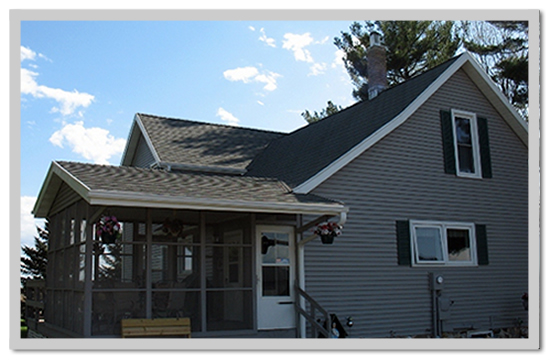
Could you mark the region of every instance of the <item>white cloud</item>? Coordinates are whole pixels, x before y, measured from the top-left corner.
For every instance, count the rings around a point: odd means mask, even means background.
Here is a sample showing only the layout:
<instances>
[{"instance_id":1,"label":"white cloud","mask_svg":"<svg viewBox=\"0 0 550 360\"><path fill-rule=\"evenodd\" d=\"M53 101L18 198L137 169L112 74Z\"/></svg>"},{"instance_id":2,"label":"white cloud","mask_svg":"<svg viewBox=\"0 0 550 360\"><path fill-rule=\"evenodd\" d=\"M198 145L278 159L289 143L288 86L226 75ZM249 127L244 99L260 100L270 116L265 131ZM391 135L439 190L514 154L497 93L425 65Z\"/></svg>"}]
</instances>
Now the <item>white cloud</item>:
<instances>
[{"instance_id":1,"label":"white cloud","mask_svg":"<svg viewBox=\"0 0 550 360\"><path fill-rule=\"evenodd\" d=\"M247 27L252 31L255 31L255 28L252 26Z\"/></svg>"},{"instance_id":2,"label":"white cloud","mask_svg":"<svg viewBox=\"0 0 550 360\"><path fill-rule=\"evenodd\" d=\"M230 125L234 126L238 126L240 120L237 118L232 114L226 110L221 107L217 110L216 116L220 117L221 119L225 121Z\"/></svg>"},{"instance_id":3,"label":"white cloud","mask_svg":"<svg viewBox=\"0 0 550 360\"><path fill-rule=\"evenodd\" d=\"M325 63L314 63L310 68L311 71L309 75L317 76L318 75L323 74L327 67Z\"/></svg>"},{"instance_id":4,"label":"white cloud","mask_svg":"<svg viewBox=\"0 0 550 360\"><path fill-rule=\"evenodd\" d=\"M73 152L82 156L86 159L98 164L109 164L108 159L114 156L122 153L126 144L126 140L122 138L116 138L112 135L110 135L108 130L96 127L92 128L85 128L82 120L72 124L65 124L62 129L57 131L50 137L49 141L54 145L62 148L67 144Z\"/></svg>"},{"instance_id":5,"label":"white cloud","mask_svg":"<svg viewBox=\"0 0 550 360\"><path fill-rule=\"evenodd\" d=\"M243 67L224 71L223 75L227 80L232 81L242 81L246 83L250 82L259 72L257 68L253 67Z\"/></svg>"},{"instance_id":6,"label":"white cloud","mask_svg":"<svg viewBox=\"0 0 550 360\"><path fill-rule=\"evenodd\" d=\"M264 103L258 100L257 99L257 103L260 105L264 106Z\"/></svg>"},{"instance_id":7,"label":"white cloud","mask_svg":"<svg viewBox=\"0 0 550 360\"><path fill-rule=\"evenodd\" d=\"M309 33L301 34L303 35L288 33L284 35L283 48L292 51L296 60L299 61L310 62L314 62L310 52L305 47L309 45L313 42L313 39Z\"/></svg>"},{"instance_id":8,"label":"white cloud","mask_svg":"<svg viewBox=\"0 0 550 360\"><path fill-rule=\"evenodd\" d=\"M264 90L271 91L275 90L277 87L276 79L282 75L270 71L266 71L260 74L259 70L254 67L243 67L224 71L224 78L230 81L241 81L245 83L255 82L259 82L265 84Z\"/></svg>"},{"instance_id":9,"label":"white cloud","mask_svg":"<svg viewBox=\"0 0 550 360\"><path fill-rule=\"evenodd\" d=\"M260 83L265 83L264 90L271 91L275 90L277 88L276 79L277 78L281 76L282 75L272 72L268 71L267 73L263 74L261 74L255 77L255 81L262 82Z\"/></svg>"},{"instance_id":10,"label":"white cloud","mask_svg":"<svg viewBox=\"0 0 550 360\"><path fill-rule=\"evenodd\" d=\"M317 44L322 44L326 43L329 39L329 36L327 36L320 41L314 42Z\"/></svg>"},{"instance_id":11,"label":"white cloud","mask_svg":"<svg viewBox=\"0 0 550 360\"><path fill-rule=\"evenodd\" d=\"M268 46L276 48L274 47L276 47L274 38L269 38L266 36L264 28L261 28L260 31L262 35L260 36L259 40L260 40L266 43Z\"/></svg>"},{"instance_id":12,"label":"white cloud","mask_svg":"<svg viewBox=\"0 0 550 360\"><path fill-rule=\"evenodd\" d=\"M344 60L343 60L345 56L345 52L339 49L335 51L334 55L334 59L332 63L331 64L331 68L336 69L340 69L341 73L341 78L343 81L351 83L351 81L348 75L348 73L345 66Z\"/></svg>"},{"instance_id":13,"label":"white cloud","mask_svg":"<svg viewBox=\"0 0 550 360\"><path fill-rule=\"evenodd\" d=\"M23 46L21 46L20 49L20 58L22 63L25 60L34 60L36 56L36 53L32 50Z\"/></svg>"},{"instance_id":14,"label":"white cloud","mask_svg":"<svg viewBox=\"0 0 550 360\"><path fill-rule=\"evenodd\" d=\"M31 212L33 208L37 198L32 196L22 196L20 202L20 229L21 245L27 245L32 247L34 244L34 237L38 235L36 228L36 226L43 228L44 226L44 221L41 219L35 219Z\"/></svg>"},{"instance_id":15,"label":"white cloud","mask_svg":"<svg viewBox=\"0 0 550 360\"><path fill-rule=\"evenodd\" d=\"M52 88L43 85L39 85L36 81L38 73L22 68L21 71L21 93L31 95L36 98L49 98L58 102L61 107L53 107L51 112L58 112L65 116L73 114L77 108L82 107L86 108L92 103L95 97L92 95L86 93L82 93L75 90L71 92L60 89Z\"/></svg>"}]
</instances>

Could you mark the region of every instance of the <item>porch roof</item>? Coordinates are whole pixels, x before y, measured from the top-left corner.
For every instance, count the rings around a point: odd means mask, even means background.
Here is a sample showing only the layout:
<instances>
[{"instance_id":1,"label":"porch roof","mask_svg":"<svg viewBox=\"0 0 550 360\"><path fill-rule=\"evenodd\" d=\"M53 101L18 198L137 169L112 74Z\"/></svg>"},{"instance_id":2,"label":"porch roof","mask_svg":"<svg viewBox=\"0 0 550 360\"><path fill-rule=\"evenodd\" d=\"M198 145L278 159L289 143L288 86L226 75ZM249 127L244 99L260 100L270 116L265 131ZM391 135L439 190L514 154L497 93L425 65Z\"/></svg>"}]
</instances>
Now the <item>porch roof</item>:
<instances>
[{"instance_id":1,"label":"porch roof","mask_svg":"<svg viewBox=\"0 0 550 360\"><path fill-rule=\"evenodd\" d=\"M32 213L37 217L47 217L60 185L64 182L91 205L166 208L273 213L279 212L306 214L339 215L349 209L341 203L310 194L295 194L284 182L271 178L191 172L173 172L124 166L116 166L61 161L52 163Z\"/></svg>"}]
</instances>

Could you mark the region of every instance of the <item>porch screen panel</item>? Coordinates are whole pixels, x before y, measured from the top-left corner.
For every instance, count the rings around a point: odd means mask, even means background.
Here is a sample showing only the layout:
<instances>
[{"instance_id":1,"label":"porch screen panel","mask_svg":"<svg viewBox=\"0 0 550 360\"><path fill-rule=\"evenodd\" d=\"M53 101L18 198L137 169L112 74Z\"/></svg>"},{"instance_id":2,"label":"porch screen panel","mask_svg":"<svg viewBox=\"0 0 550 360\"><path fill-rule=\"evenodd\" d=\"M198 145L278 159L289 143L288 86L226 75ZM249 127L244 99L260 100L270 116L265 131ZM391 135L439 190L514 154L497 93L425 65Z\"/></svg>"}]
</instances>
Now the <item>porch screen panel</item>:
<instances>
[{"instance_id":1,"label":"porch screen panel","mask_svg":"<svg viewBox=\"0 0 550 360\"><path fill-rule=\"evenodd\" d=\"M200 325L201 318L200 291L196 290L188 290L181 288L171 287L166 289L160 289L153 291L152 295L153 303L153 309L152 314L153 318L176 318L187 317L191 319L191 323L192 331L200 331L201 327Z\"/></svg>"},{"instance_id":2,"label":"porch screen panel","mask_svg":"<svg viewBox=\"0 0 550 360\"><path fill-rule=\"evenodd\" d=\"M207 291L207 331L238 330L250 329L253 327L252 318L252 290L225 290L221 291Z\"/></svg>"},{"instance_id":3,"label":"porch screen panel","mask_svg":"<svg viewBox=\"0 0 550 360\"><path fill-rule=\"evenodd\" d=\"M139 236L135 230L136 226L133 222L120 222L123 235L113 243L105 243L97 239L94 242L93 255L93 272L94 288L99 288L103 289L112 288L145 288L146 246L145 238Z\"/></svg>"},{"instance_id":4,"label":"porch screen panel","mask_svg":"<svg viewBox=\"0 0 550 360\"><path fill-rule=\"evenodd\" d=\"M206 290L206 331L224 331L253 329L253 293L252 289L253 281L253 252L249 219L246 215L236 218L234 214L211 214L211 217L207 216L207 222L210 218L212 223L207 223L205 231L205 238L204 269Z\"/></svg>"},{"instance_id":5,"label":"porch screen panel","mask_svg":"<svg viewBox=\"0 0 550 360\"><path fill-rule=\"evenodd\" d=\"M93 293L92 302L93 302L92 313L92 335L120 335L120 320L126 318L145 318L145 291L118 291L97 291Z\"/></svg>"}]
</instances>

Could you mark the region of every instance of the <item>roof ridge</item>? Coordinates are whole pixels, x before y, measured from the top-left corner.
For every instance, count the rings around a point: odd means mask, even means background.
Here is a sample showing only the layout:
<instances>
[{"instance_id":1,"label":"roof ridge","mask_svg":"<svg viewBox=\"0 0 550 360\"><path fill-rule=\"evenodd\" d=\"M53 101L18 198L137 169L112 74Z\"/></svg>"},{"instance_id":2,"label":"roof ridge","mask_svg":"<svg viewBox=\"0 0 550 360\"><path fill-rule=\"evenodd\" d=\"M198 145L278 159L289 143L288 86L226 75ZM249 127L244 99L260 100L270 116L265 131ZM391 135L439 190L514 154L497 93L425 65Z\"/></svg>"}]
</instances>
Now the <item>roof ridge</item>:
<instances>
[{"instance_id":1,"label":"roof ridge","mask_svg":"<svg viewBox=\"0 0 550 360\"><path fill-rule=\"evenodd\" d=\"M288 135L288 133L279 131L263 129L248 127L238 126L225 124L221 124L203 121L183 119L179 118L162 116L158 115L142 113L136 113L136 115L141 116L146 116L152 118L162 119L166 120L179 121L191 123L211 126L229 128L241 130L246 130L267 133L271 133L283 135Z\"/></svg>"},{"instance_id":2,"label":"roof ridge","mask_svg":"<svg viewBox=\"0 0 550 360\"><path fill-rule=\"evenodd\" d=\"M359 100L345 108L344 108L333 114L327 116L317 121L310 123L305 126L299 128L288 134L288 135L292 135L302 130L319 123L327 119L332 118L337 115L344 112L349 110L354 107L370 102L378 100L382 94L395 89L428 73L433 72L437 69L450 62L456 61L463 54L461 53L448 60L413 77L407 80L403 81L385 89L381 92L375 97L371 99Z\"/></svg>"}]
</instances>

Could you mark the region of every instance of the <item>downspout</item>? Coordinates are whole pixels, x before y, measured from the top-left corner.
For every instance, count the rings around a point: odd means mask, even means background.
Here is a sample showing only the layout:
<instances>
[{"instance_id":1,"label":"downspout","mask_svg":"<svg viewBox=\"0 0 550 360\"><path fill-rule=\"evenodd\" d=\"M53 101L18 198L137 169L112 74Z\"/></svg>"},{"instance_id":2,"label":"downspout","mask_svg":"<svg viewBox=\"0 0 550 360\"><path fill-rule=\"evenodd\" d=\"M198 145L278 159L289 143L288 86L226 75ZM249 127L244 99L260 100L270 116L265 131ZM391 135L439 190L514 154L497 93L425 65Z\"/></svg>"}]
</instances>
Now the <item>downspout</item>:
<instances>
[{"instance_id":1,"label":"downspout","mask_svg":"<svg viewBox=\"0 0 550 360\"><path fill-rule=\"evenodd\" d=\"M296 249L297 253L298 267L298 284L301 289L305 290L305 253L304 249L305 245L317 237L317 235L311 235L303 239L302 233L298 233L296 237L297 243ZM304 317L299 316L300 324L299 323L300 338L306 338L306 321ZM342 226L346 223L347 219L347 212L341 212L337 223ZM300 297L300 307L303 308L305 307L305 300ZM302 225L302 217L303 216L299 215L298 224L300 228Z\"/></svg>"}]
</instances>

